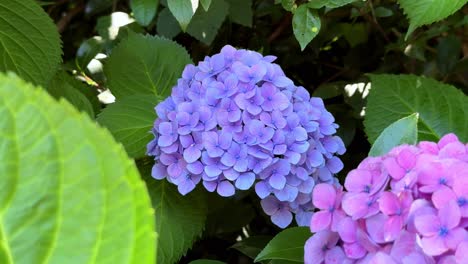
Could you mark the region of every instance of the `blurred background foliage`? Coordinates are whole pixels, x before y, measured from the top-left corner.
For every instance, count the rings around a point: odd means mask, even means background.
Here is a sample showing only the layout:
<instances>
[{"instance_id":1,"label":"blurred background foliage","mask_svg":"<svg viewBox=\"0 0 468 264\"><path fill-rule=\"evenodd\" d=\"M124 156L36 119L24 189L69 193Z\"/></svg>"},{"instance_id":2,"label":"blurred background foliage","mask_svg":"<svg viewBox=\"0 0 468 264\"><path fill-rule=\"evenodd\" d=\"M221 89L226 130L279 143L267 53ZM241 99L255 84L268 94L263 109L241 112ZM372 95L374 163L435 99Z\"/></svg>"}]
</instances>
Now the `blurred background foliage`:
<instances>
[{"instance_id":1,"label":"blurred background foliage","mask_svg":"<svg viewBox=\"0 0 468 264\"><path fill-rule=\"evenodd\" d=\"M461 88L466 95L468 91L468 6L466 5L444 20L420 27L407 36L409 21L396 0L340 1L350 3L336 8L319 4L321 0L314 1L274 0L201 0L195 14L184 12L187 7L172 5L164 0L59 0L55 1L37 1L55 22L61 35L63 50L63 70L83 82L79 85L73 85L74 78L58 76L55 82L81 89L82 95L64 96L77 98L75 104L80 104L80 96L91 98L87 113L94 117L114 98L106 92L108 85L103 69L107 59L119 42L136 32L162 36L175 41L186 48L195 63L207 56L218 52L226 44L277 56L276 61L296 84L304 86L314 96L323 97L327 107L335 116L340 127L339 134L344 140L348 150L342 159L347 168L340 174L341 179L366 156L370 148L363 129L366 100L369 89L367 73L386 73L423 75ZM222 199L214 195L208 194L209 203L205 229L200 238L179 262L186 263L199 258L217 259L230 263L252 263L252 260L278 230L262 212L257 199L251 192L237 194L233 199ZM152 161L144 158L136 161L142 166ZM240 237L256 237L237 244ZM50 93L54 95L54 86L49 86ZM95 100L98 93L101 101ZM76 93L71 87L69 93Z\"/></svg>"}]
</instances>

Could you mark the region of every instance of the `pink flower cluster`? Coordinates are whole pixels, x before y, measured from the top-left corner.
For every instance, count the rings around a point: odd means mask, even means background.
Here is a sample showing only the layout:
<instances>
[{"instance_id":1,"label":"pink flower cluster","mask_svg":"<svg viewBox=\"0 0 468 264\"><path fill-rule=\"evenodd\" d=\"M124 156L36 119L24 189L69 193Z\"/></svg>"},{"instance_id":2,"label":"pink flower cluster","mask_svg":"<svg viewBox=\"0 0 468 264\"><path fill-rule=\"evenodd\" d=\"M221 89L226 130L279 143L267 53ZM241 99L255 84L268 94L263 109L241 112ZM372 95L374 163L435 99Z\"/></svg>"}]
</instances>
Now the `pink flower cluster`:
<instances>
[{"instance_id":1,"label":"pink flower cluster","mask_svg":"<svg viewBox=\"0 0 468 264\"><path fill-rule=\"evenodd\" d=\"M320 210L312 216L310 228L315 233L305 244L305 263L401 263L406 264L421 263L468 264L468 144L462 144L454 134L447 134L438 143L428 142L420 142L417 146L405 145L396 147L382 157L369 157L363 160L358 167L348 174L344 185L346 192L339 186L323 183L315 186L312 199L314 206Z\"/></svg>"}]
</instances>

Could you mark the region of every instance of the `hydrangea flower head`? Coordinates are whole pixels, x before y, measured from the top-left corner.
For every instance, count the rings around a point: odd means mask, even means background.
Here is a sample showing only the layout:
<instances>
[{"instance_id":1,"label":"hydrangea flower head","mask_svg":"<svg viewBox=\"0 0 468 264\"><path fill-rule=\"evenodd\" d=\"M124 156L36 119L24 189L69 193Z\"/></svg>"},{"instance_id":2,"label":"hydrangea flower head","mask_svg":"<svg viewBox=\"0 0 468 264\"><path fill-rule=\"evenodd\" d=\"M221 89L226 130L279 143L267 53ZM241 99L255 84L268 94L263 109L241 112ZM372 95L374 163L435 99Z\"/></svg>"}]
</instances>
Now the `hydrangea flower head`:
<instances>
[{"instance_id":1,"label":"hydrangea flower head","mask_svg":"<svg viewBox=\"0 0 468 264\"><path fill-rule=\"evenodd\" d=\"M187 65L172 92L171 96L157 105L155 109L158 116L153 128L154 139L148 144L147 153L155 158L156 162L152 171L153 178L164 179L178 186L179 192L184 195L190 192L200 183L210 192L216 191L220 196L233 196L237 190L245 190L253 188L262 200L261 206L275 224L283 228L290 224L294 214L299 225L308 225L314 208L311 197L312 190L315 184L323 182L334 184L339 182L332 176L343 168L343 164L336 156L345 153L344 145L340 137L334 135L338 126L334 122L334 118L325 108L321 98L312 98L304 87L296 86L283 72L280 66L273 63L275 56L263 56L257 52L246 50L238 50L230 46L225 46L220 53L206 58L196 66Z\"/></svg>"},{"instance_id":2,"label":"hydrangea flower head","mask_svg":"<svg viewBox=\"0 0 468 264\"><path fill-rule=\"evenodd\" d=\"M454 134L447 134L438 143L428 142L420 142L417 146L404 145L393 148L388 154L378 157L368 157L354 170L349 173L344 184L346 191L334 185L323 183L316 185L312 194L314 206L320 210L312 216L310 227L312 232L317 232L305 244L305 263L334 263L323 257L335 254L344 263L393 263L398 264L427 263L444 263L463 264L468 263L468 186L468 144L462 144ZM333 243L324 245L323 237L333 237ZM318 247L322 247L322 252L317 253ZM315 260L312 256L318 256Z\"/></svg>"}]
</instances>

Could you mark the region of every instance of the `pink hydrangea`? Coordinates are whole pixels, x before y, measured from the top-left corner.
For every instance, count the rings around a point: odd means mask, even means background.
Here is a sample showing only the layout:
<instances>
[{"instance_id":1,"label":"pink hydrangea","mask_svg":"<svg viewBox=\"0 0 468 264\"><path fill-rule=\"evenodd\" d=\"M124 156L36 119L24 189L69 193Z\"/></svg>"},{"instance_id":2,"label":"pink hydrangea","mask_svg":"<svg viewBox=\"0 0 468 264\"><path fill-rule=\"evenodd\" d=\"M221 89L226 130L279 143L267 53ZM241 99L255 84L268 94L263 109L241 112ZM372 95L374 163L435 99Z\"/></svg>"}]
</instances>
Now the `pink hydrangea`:
<instances>
[{"instance_id":1,"label":"pink hydrangea","mask_svg":"<svg viewBox=\"0 0 468 264\"><path fill-rule=\"evenodd\" d=\"M312 232L317 232L305 244L305 263L354 263L358 264L383 263L407 264L420 263L439 263L468 264L468 144L461 143L454 134L447 134L438 143L428 142L421 142L416 146L404 145L393 148L388 154L378 157L369 157L363 160L359 166L348 174L344 184L345 190L335 185L324 183L316 185L312 193L314 206L319 210L312 216L310 228Z\"/></svg>"}]
</instances>

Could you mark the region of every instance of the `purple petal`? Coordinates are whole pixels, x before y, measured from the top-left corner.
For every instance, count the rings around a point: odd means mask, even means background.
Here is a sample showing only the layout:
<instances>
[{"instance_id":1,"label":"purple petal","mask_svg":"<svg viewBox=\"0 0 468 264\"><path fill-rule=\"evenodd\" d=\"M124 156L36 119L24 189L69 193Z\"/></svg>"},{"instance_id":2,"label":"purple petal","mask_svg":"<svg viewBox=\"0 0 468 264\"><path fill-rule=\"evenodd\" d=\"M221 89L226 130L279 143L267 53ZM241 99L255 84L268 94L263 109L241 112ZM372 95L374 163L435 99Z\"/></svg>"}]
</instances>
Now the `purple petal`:
<instances>
[{"instance_id":1,"label":"purple petal","mask_svg":"<svg viewBox=\"0 0 468 264\"><path fill-rule=\"evenodd\" d=\"M364 257L367 252L367 250L358 243L344 243L343 247L344 249L344 251L347 257L353 259L359 259L363 257Z\"/></svg>"},{"instance_id":2,"label":"purple petal","mask_svg":"<svg viewBox=\"0 0 468 264\"><path fill-rule=\"evenodd\" d=\"M318 208L323 210L327 210L334 207L336 196L336 191L334 187L332 185L328 184L317 184L313 190L312 198L314 206Z\"/></svg>"},{"instance_id":3,"label":"purple petal","mask_svg":"<svg viewBox=\"0 0 468 264\"><path fill-rule=\"evenodd\" d=\"M263 181L259 182L255 185L255 191L258 196L262 199L266 197L271 194L270 188L267 183L266 183Z\"/></svg>"},{"instance_id":4,"label":"purple petal","mask_svg":"<svg viewBox=\"0 0 468 264\"><path fill-rule=\"evenodd\" d=\"M272 215L278 211L280 206L280 202L274 197L273 196L269 196L261 200L261 204L262 208L266 214L271 216Z\"/></svg>"},{"instance_id":5,"label":"purple petal","mask_svg":"<svg viewBox=\"0 0 468 264\"><path fill-rule=\"evenodd\" d=\"M233 185L228 181L222 181L218 184L217 188L217 192L220 196L227 197L234 195L235 191L235 189Z\"/></svg>"},{"instance_id":6,"label":"purple petal","mask_svg":"<svg viewBox=\"0 0 468 264\"><path fill-rule=\"evenodd\" d=\"M395 214L400 211L400 204L398 198L394 193L390 192L383 192L380 197L378 203L379 201L379 207L382 212L387 215L391 215Z\"/></svg>"},{"instance_id":7,"label":"purple petal","mask_svg":"<svg viewBox=\"0 0 468 264\"><path fill-rule=\"evenodd\" d=\"M202 173L204 169L203 164L199 161L198 161L191 163L187 164L187 170L192 173L195 174L200 174Z\"/></svg>"},{"instance_id":8,"label":"purple petal","mask_svg":"<svg viewBox=\"0 0 468 264\"><path fill-rule=\"evenodd\" d=\"M418 232L425 236L433 236L437 234L440 224L439 218L436 216L431 214L427 214L425 215L416 215L414 219L414 223L416 228Z\"/></svg>"},{"instance_id":9,"label":"purple petal","mask_svg":"<svg viewBox=\"0 0 468 264\"><path fill-rule=\"evenodd\" d=\"M312 232L318 232L329 228L330 227L331 219L331 213L327 211L320 211L315 213L314 213L311 220L310 228Z\"/></svg>"},{"instance_id":10,"label":"purple petal","mask_svg":"<svg viewBox=\"0 0 468 264\"><path fill-rule=\"evenodd\" d=\"M275 86L282 87L287 87L294 84L293 83L289 78L288 78L284 76L278 76L274 78L273 83Z\"/></svg>"},{"instance_id":11,"label":"purple petal","mask_svg":"<svg viewBox=\"0 0 468 264\"><path fill-rule=\"evenodd\" d=\"M273 174L269 179L268 183L269 181L270 186L278 190L283 189L286 183L286 179L283 175L277 174Z\"/></svg>"},{"instance_id":12,"label":"purple petal","mask_svg":"<svg viewBox=\"0 0 468 264\"><path fill-rule=\"evenodd\" d=\"M208 192L213 192L215 191L218 184L216 180L214 181L203 181L203 184L206 190L210 191Z\"/></svg>"},{"instance_id":13,"label":"purple petal","mask_svg":"<svg viewBox=\"0 0 468 264\"><path fill-rule=\"evenodd\" d=\"M432 236L430 237L423 237L421 240L422 250L428 255L432 256L436 256L441 254L447 251L448 249L445 244L444 239L438 236Z\"/></svg>"},{"instance_id":14,"label":"purple petal","mask_svg":"<svg viewBox=\"0 0 468 264\"><path fill-rule=\"evenodd\" d=\"M184 158L186 162L191 163L195 162L197 160L201 157L201 150L194 146L192 146L184 150L183 155Z\"/></svg>"},{"instance_id":15,"label":"purple petal","mask_svg":"<svg viewBox=\"0 0 468 264\"><path fill-rule=\"evenodd\" d=\"M166 171L166 167L163 165L159 163L156 163L152 168L151 176L156 179L161 180L165 178L167 173Z\"/></svg>"},{"instance_id":16,"label":"purple petal","mask_svg":"<svg viewBox=\"0 0 468 264\"><path fill-rule=\"evenodd\" d=\"M440 221L440 223L450 229L455 227L459 224L461 217L460 209L459 208L455 201L450 201L448 204L440 209L438 214Z\"/></svg>"},{"instance_id":17,"label":"purple petal","mask_svg":"<svg viewBox=\"0 0 468 264\"><path fill-rule=\"evenodd\" d=\"M352 193L348 193L344 196L343 200L342 205L343 210L349 215L353 217L353 219L358 219L363 217L367 214L368 210L368 206L367 204L369 200L369 196L367 194L363 193L358 193L354 194Z\"/></svg>"},{"instance_id":18,"label":"purple petal","mask_svg":"<svg viewBox=\"0 0 468 264\"><path fill-rule=\"evenodd\" d=\"M222 170L216 165L207 165L209 166L205 166L204 169L205 173L210 177L215 177L221 174Z\"/></svg>"},{"instance_id":19,"label":"purple petal","mask_svg":"<svg viewBox=\"0 0 468 264\"><path fill-rule=\"evenodd\" d=\"M292 213L288 210L284 209L280 209L282 210L278 210L275 214L274 213L271 217L272 222L276 225L281 228L286 228L292 221Z\"/></svg>"},{"instance_id":20,"label":"purple petal","mask_svg":"<svg viewBox=\"0 0 468 264\"><path fill-rule=\"evenodd\" d=\"M183 195L185 195L193 190L195 187L196 186L192 180L188 179L187 179L178 184L178 191Z\"/></svg>"}]
</instances>

